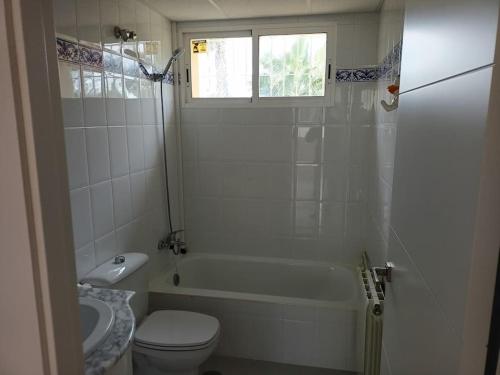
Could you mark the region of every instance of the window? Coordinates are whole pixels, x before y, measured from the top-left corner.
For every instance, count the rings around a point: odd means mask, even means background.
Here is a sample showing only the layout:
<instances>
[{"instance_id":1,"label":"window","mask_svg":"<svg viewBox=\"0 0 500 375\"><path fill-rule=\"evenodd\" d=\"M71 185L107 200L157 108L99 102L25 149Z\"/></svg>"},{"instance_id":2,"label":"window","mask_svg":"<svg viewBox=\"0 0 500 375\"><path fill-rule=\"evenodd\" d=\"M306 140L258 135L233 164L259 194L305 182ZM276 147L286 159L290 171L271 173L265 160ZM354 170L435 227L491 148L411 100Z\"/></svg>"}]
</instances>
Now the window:
<instances>
[{"instance_id":1,"label":"window","mask_svg":"<svg viewBox=\"0 0 500 375\"><path fill-rule=\"evenodd\" d=\"M261 26L240 31L196 33L182 33L184 46L190 52L185 56L186 78L183 82L185 87L183 105L227 105L247 103L249 105L293 105L309 103L313 105L328 105L331 101L335 73L332 70L333 60L332 56L335 26L324 25L278 28Z\"/></svg>"},{"instance_id":2,"label":"window","mask_svg":"<svg viewBox=\"0 0 500 375\"><path fill-rule=\"evenodd\" d=\"M326 45L327 33L279 35L260 36L259 41L259 97L284 97L323 96L325 91Z\"/></svg>"},{"instance_id":3,"label":"window","mask_svg":"<svg viewBox=\"0 0 500 375\"><path fill-rule=\"evenodd\" d=\"M252 95L252 37L227 37L196 39L190 39L191 95L192 98L250 98Z\"/></svg>"}]
</instances>

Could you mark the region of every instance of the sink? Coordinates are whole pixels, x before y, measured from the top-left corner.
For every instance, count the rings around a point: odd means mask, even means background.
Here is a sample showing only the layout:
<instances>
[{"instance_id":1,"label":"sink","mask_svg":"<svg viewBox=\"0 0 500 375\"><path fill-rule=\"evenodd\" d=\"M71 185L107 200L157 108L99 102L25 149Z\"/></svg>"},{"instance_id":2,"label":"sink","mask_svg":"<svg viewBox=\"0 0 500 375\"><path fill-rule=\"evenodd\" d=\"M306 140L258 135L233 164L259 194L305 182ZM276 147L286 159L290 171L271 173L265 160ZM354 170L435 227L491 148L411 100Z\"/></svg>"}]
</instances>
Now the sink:
<instances>
[{"instance_id":1,"label":"sink","mask_svg":"<svg viewBox=\"0 0 500 375\"><path fill-rule=\"evenodd\" d=\"M79 298L80 313L81 331L83 343L84 356L86 357L92 353L109 335L114 322L114 312L108 304L100 300L89 298Z\"/></svg>"}]
</instances>

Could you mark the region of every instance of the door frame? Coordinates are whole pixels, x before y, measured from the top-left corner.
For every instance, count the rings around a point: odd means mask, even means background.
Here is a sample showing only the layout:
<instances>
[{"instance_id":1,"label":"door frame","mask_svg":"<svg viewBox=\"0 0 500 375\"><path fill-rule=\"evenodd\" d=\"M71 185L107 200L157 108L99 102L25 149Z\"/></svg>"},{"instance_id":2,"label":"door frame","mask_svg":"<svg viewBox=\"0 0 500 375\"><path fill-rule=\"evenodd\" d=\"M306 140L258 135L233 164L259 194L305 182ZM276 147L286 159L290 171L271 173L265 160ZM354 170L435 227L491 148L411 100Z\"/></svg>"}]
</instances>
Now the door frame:
<instances>
[{"instance_id":1,"label":"door frame","mask_svg":"<svg viewBox=\"0 0 500 375\"><path fill-rule=\"evenodd\" d=\"M68 183L67 177L56 52L51 0L0 0L0 89L0 208L0 297L2 301L0 312L0 374L39 374L46 375L83 374L83 357L79 325L79 317Z\"/></svg>"}]
</instances>

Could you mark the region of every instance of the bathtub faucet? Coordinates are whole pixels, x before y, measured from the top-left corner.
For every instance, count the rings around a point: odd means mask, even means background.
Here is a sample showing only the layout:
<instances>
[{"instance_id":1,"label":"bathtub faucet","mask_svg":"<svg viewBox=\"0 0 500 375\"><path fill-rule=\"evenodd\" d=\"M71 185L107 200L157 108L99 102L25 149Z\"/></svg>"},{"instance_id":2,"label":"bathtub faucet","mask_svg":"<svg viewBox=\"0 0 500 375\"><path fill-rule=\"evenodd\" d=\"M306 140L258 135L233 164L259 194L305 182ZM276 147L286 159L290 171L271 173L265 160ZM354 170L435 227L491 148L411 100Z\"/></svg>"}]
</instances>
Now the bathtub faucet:
<instances>
[{"instance_id":1,"label":"bathtub faucet","mask_svg":"<svg viewBox=\"0 0 500 375\"><path fill-rule=\"evenodd\" d=\"M158 246L158 250L167 249L172 250L175 255L181 254L185 254L187 251L185 242L178 238L178 235L185 231L181 229L182 230L178 230L170 232L165 239L159 241Z\"/></svg>"}]
</instances>

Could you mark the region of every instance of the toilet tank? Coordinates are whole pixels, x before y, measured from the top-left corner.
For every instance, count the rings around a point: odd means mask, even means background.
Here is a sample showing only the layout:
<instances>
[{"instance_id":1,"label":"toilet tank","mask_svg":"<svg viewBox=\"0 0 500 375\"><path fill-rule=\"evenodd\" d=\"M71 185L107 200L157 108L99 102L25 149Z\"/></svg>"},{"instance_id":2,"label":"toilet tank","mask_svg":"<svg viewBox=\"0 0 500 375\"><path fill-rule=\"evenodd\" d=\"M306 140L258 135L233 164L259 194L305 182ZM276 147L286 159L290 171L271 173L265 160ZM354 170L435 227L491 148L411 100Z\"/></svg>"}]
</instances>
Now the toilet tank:
<instances>
[{"instance_id":1,"label":"toilet tank","mask_svg":"<svg viewBox=\"0 0 500 375\"><path fill-rule=\"evenodd\" d=\"M82 283L87 283L95 287L135 291L135 295L131 299L130 304L135 316L138 325L147 313L148 305L148 274L147 269L148 255L140 253L123 253L105 262L83 277L80 281Z\"/></svg>"}]
</instances>

